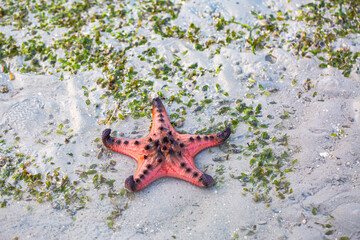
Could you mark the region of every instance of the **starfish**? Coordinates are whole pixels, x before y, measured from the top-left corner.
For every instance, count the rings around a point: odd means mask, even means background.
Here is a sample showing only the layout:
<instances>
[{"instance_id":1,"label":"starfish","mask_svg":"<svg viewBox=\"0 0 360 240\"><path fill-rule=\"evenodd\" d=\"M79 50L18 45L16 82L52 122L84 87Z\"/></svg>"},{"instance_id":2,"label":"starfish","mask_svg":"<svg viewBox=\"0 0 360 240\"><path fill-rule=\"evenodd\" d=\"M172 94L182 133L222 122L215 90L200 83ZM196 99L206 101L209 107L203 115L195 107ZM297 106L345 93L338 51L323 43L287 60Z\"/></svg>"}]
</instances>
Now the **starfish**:
<instances>
[{"instance_id":1,"label":"starfish","mask_svg":"<svg viewBox=\"0 0 360 240\"><path fill-rule=\"evenodd\" d=\"M110 136L111 129L105 129L102 134L102 140L104 145L113 151L130 156L136 160L138 164L137 169L135 174L128 177L125 182L126 189L130 191L140 191L156 180L163 177L172 177L181 179L203 188L211 187L214 183L213 178L209 175L202 172L195 166L194 158L200 151L220 144L228 138L231 132L230 127L218 133L209 135L199 135L181 134L176 131L171 124L160 98L153 98L153 112L152 110L153 119L150 134L146 137L138 139L121 139Z\"/></svg>"}]
</instances>

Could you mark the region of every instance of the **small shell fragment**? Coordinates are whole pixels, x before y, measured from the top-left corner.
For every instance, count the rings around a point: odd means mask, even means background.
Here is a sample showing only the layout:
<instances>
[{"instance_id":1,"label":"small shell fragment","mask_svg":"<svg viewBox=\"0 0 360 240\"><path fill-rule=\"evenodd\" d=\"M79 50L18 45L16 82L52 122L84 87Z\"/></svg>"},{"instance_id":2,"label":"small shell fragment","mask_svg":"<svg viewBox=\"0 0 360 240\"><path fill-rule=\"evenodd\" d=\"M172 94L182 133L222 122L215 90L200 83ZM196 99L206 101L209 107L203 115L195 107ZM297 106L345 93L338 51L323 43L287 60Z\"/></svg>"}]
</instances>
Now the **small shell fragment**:
<instances>
[{"instance_id":1,"label":"small shell fragment","mask_svg":"<svg viewBox=\"0 0 360 240\"><path fill-rule=\"evenodd\" d=\"M319 153L320 156L324 158L328 157L329 155L329 153L325 152L321 152L323 153Z\"/></svg>"}]
</instances>

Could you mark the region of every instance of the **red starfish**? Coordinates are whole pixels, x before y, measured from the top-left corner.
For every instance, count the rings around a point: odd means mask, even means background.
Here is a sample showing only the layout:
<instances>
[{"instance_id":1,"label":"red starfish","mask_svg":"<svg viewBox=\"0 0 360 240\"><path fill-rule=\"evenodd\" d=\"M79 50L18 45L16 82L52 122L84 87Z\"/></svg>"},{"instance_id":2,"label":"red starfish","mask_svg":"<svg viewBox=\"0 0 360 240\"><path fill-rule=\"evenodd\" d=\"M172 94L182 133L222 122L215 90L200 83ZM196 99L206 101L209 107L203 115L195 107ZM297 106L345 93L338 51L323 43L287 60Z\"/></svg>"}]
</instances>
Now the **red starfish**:
<instances>
[{"instance_id":1,"label":"red starfish","mask_svg":"<svg viewBox=\"0 0 360 240\"><path fill-rule=\"evenodd\" d=\"M173 177L182 179L200 187L211 187L214 183L213 178L197 169L194 162L194 158L200 151L220 144L228 138L231 132L230 127L216 134L208 135L200 135L180 134L173 128L167 115L164 106L158 97L153 100L153 121L150 134L147 137L133 140L127 139L119 139L110 136L111 130L106 128L102 134L102 140L105 146L113 151L127 155L135 159L138 163L137 169L135 175L127 178L125 182L125 187L130 191L140 191L156 180L163 177Z\"/></svg>"}]
</instances>

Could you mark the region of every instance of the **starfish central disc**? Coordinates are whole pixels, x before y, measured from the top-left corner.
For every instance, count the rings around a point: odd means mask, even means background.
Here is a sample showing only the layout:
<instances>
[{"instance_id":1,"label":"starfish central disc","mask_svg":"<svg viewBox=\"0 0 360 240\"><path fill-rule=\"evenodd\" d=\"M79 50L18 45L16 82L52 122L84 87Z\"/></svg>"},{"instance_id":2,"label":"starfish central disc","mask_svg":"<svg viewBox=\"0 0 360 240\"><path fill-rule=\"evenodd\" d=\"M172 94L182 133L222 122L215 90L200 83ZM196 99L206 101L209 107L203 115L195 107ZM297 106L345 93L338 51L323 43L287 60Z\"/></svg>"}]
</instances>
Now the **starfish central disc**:
<instances>
[{"instance_id":1,"label":"starfish central disc","mask_svg":"<svg viewBox=\"0 0 360 240\"><path fill-rule=\"evenodd\" d=\"M172 126L162 103L158 97L153 100L153 120L150 133L147 137L138 139L121 139L110 136L111 129L104 129L102 136L102 140L105 146L113 151L127 155L135 159L138 163L137 169L135 174L128 177L125 182L125 187L130 191L140 191L156 180L163 177L172 177L182 179L200 187L211 187L214 183L213 178L197 169L194 162L194 158L200 151L220 144L228 138L231 132L229 127L218 133L210 135L201 135L179 134Z\"/></svg>"}]
</instances>

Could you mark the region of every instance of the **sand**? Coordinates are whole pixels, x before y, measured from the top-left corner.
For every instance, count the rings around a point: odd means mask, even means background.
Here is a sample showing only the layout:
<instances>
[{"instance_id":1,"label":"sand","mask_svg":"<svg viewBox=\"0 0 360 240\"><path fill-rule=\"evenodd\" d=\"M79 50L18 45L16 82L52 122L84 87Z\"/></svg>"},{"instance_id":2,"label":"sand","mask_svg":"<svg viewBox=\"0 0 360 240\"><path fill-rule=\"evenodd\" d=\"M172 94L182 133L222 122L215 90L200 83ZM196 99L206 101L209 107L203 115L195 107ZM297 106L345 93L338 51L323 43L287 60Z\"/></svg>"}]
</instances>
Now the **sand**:
<instances>
[{"instance_id":1,"label":"sand","mask_svg":"<svg viewBox=\"0 0 360 240\"><path fill-rule=\"evenodd\" d=\"M242 182L230 178L228 173L248 171L249 165L247 160L237 160L238 155L232 154L223 164L227 170L223 184L209 189L201 189L181 180L168 178L160 179L142 191L113 199L106 197L101 201L101 195L109 193L107 188L94 189L90 179L83 184L90 199L84 207L63 209L53 202L17 201L9 199L6 207L0 209L0 239L113 239L315 239L338 239L346 235L351 239L360 239L360 162L359 157L360 135L360 75L353 71L349 78L344 77L338 69L333 68L319 69L317 59L298 59L285 49L276 48L271 54L277 58L274 63L265 60L268 50L260 50L255 54L232 47L224 47L218 55L208 59L208 53L196 51L191 43L179 40L157 38L150 44L157 47L160 54L171 57L171 49L190 52L183 59L184 64L191 64L196 60L199 65L213 69L222 64L222 71L214 78L207 76L199 79L199 83L211 83L215 79L229 95L228 99L244 98L247 91L244 80L249 73L267 89L278 89L268 96L258 94L254 99L245 101L256 104L261 103L264 111L261 120L270 122L271 134L288 134L291 159L298 159L293 171L285 174L294 192L279 200L272 192L270 205L254 202L252 194L244 194ZM58 166L60 172L72 179L79 179L76 171L93 164L104 165L116 160L115 171L103 173L107 178L115 179L114 188L118 193L123 188L125 179L134 173L137 163L129 157L102 150L101 144L94 141L107 126L97 124L114 105L110 98L109 104L99 99L101 92L95 81L103 75L99 70L80 72L76 75L66 74L61 82L58 75L23 74L14 70L15 80L11 81L8 74L0 72L0 84L8 86L9 92L0 95L0 128L9 130L3 137L9 145L15 142L15 137L19 135L18 150L36 159L38 167L31 170L44 173ZM253 20L251 9L266 13L273 11L267 7L273 1L240 1L189 1L183 3L177 24L194 22L203 29L207 28L207 16L204 11L220 12L227 19L233 16L240 22L249 23ZM110 127L129 139L148 135L151 119L143 118L135 120L130 117ZM210 106L201 113L189 111L183 125L178 129L192 133L208 125L217 106ZM214 175L219 163L212 160L225 155L221 148L216 147L200 153L194 160L200 169L208 168L207 174ZM269 114L280 116L284 110L292 114L285 120L281 129L274 129L274 123L264 117ZM245 144L246 127L240 127L228 138L230 143ZM275 1L272 8L286 10L295 8L306 1ZM61 123L66 130L73 129L74 136L68 144L64 144L65 136L55 132ZM107 219L116 208L123 208L121 216L114 221L115 230L109 228ZM90 95L91 105L86 105L82 87L99 89ZM133 57L130 63L140 70L142 63ZM302 27L299 23L290 27L289 35ZM164 104L169 114L173 113L177 106ZM305 90L304 85L307 79L311 79L312 89ZM359 38L345 41L352 42L357 49L360 44ZM155 79L154 90L161 88L162 82ZM338 133L342 128L344 133L339 137L333 137L330 133ZM54 165L45 164L43 160L50 157ZM204 34L212 35L218 32L204 29ZM10 34L10 30L3 26L0 31ZM13 66L20 63L19 58L11 61ZM147 72L150 65L145 65L142 71ZM104 152L103 157L98 157L99 150ZM295 77L298 84L291 85ZM330 230L334 232L330 235L325 235ZM144 29L144 34L150 34ZM201 116L201 122L196 121Z\"/></svg>"}]
</instances>

